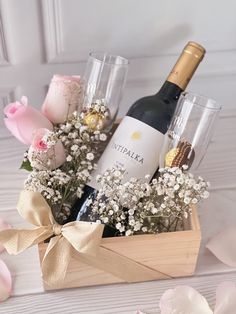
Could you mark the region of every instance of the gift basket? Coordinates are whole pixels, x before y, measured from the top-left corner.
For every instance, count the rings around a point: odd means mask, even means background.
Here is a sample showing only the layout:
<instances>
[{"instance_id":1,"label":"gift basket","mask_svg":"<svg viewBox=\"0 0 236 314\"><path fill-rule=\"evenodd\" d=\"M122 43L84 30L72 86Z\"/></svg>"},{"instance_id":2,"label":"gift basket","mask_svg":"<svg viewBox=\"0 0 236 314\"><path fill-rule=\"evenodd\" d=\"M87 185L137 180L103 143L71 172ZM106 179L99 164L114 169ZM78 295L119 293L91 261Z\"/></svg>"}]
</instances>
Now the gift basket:
<instances>
[{"instance_id":1,"label":"gift basket","mask_svg":"<svg viewBox=\"0 0 236 314\"><path fill-rule=\"evenodd\" d=\"M122 57L96 52L90 54L83 77L75 76L53 75L47 95L40 111L28 105L27 97L22 97L21 101L10 104L4 108L6 126L18 140L29 146L24 155L21 168L30 171L17 205L17 210L22 217L33 225L33 229L8 229L0 232L0 241L10 254L18 254L33 245L38 245L45 290L125 282L135 282L169 278L194 274L200 244L201 234L197 213L196 203L208 197L209 183L199 176L194 176L191 172L196 170L206 152L220 107L214 100L192 93L184 92L186 86L204 55L205 51L198 43L190 42L186 46L163 86L156 95L144 97L133 105L121 122L116 119L125 84L129 61Z\"/></svg>"}]
</instances>

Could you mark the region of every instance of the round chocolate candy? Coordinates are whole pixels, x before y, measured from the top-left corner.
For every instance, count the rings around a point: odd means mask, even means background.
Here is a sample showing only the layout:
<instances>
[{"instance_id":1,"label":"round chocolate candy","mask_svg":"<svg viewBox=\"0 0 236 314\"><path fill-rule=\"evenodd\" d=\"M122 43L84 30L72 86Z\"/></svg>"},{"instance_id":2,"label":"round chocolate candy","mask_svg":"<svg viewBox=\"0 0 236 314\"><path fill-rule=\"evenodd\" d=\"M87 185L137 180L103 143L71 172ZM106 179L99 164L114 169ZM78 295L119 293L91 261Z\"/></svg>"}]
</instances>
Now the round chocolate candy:
<instances>
[{"instance_id":1,"label":"round chocolate candy","mask_svg":"<svg viewBox=\"0 0 236 314\"><path fill-rule=\"evenodd\" d=\"M171 149L166 155L165 160L165 165L168 167L182 167L183 165L187 165L189 169L192 164L195 156L195 154L194 149L193 149L191 144L188 142L183 140L179 142L176 148Z\"/></svg>"},{"instance_id":2,"label":"round chocolate candy","mask_svg":"<svg viewBox=\"0 0 236 314\"><path fill-rule=\"evenodd\" d=\"M171 167L172 165L172 163L174 159L178 154L179 150L178 148L174 148L172 149L166 154L165 159L165 167Z\"/></svg>"},{"instance_id":3,"label":"round chocolate candy","mask_svg":"<svg viewBox=\"0 0 236 314\"><path fill-rule=\"evenodd\" d=\"M87 113L84 118L84 122L88 127L90 130L95 131L99 131L103 129L105 124L105 117L100 114L96 112L89 112L91 113Z\"/></svg>"}]
</instances>

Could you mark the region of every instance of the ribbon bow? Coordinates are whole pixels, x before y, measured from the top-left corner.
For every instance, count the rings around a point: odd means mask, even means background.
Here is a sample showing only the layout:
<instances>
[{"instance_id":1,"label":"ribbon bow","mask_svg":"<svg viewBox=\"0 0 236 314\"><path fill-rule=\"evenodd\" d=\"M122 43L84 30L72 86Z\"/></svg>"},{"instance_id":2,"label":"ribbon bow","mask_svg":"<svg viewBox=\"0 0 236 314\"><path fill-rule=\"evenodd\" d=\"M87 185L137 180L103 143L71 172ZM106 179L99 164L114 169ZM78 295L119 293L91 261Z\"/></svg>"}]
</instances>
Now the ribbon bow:
<instances>
[{"instance_id":1,"label":"ribbon bow","mask_svg":"<svg viewBox=\"0 0 236 314\"><path fill-rule=\"evenodd\" d=\"M43 279L47 284L52 286L59 284L64 280L73 248L80 253L91 255L95 256L99 247L101 240L104 226L102 224L86 222L76 221L68 223L62 226L56 223L54 219L49 206L46 201L40 193L25 190L21 192L17 207L18 211L23 218L32 224L37 226L37 228L29 230L25 229L14 229L4 230L0 232L0 241L9 254L17 254L32 246L41 242L51 237L50 241L42 262L42 269Z\"/></svg>"}]
</instances>

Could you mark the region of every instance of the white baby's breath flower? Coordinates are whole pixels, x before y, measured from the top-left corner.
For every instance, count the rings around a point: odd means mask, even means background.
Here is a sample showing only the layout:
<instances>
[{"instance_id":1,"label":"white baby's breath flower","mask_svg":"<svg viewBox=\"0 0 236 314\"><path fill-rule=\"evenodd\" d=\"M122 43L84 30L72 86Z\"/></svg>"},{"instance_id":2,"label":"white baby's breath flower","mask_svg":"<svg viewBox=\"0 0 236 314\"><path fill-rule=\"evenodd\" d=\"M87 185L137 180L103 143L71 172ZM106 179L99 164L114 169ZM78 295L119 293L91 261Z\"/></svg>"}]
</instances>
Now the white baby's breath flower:
<instances>
[{"instance_id":1,"label":"white baby's breath flower","mask_svg":"<svg viewBox=\"0 0 236 314\"><path fill-rule=\"evenodd\" d=\"M189 204L191 200L189 197L185 197L184 199L184 203L187 204Z\"/></svg>"},{"instance_id":2,"label":"white baby's breath flower","mask_svg":"<svg viewBox=\"0 0 236 314\"><path fill-rule=\"evenodd\" d=\"M73 156L69 155L66 157L66 161L71 162L73 158L71 157Z\"/></svg>"},{"instance_id":3,"label":"white baby's breath flower","mask_svg":"<svg viewBox=\"0 0 236 314\"><path fill-rule=\"evenodd\" d=\"M134 231L139 231L141 228L141 223L140 222L136 222L134 226Z\"/></svg>"},{"instance_id":4,"label":"white baby's breath flower","mask_svg":"<svg viewBox=\"0 0 236 314\"><path fill-rule=\"evenodd\" d=\"M117 170L115 171L114 172L114 176L116 177L120 177L121 175L121 171Z\"/></svg>"},{"instance_id":5,"label":"white baby's breath flower","mask_svg":"<svg viewBox=\"0 0 236 314\"><path fill-rule=\"evenodd\" d=\"M181 175L181 177L177 177L177 181L179 184L183 184L184 183L184 179Z\"/></svg>"},{"instance_id":6,"label":"white baby's breath flower","mask_svg":"<svg viewBox=\"0 0 236 314\"><path fill-rule=\"evenodd\" d=\"M101 181L102 177L101 175L97 175L96 177L96 181L99 182Z\"/></svg>"},{"instance_id":7,"label":"white baby's breath flower","mask_svg":"<svg viewBox=\"0 0 236 314\"><path fill-rule=\"evenodd\" d=\"M176 191L180 188L179 184L175 184L174 187L175 192Z\"/></svg>"},{"instance_id":8,"label":"white baby's breath flower","mask_svg":"<svg viewBox=\"0 0 236 314\"><path fill-rule=\"evenodd\" d=\"M194 184L193 187L196 191L200 190L200 185L198 184Z\"/></svg>"},{"instance_id":9,"label":"white baby's breath flower","mask_svg":"<svg viewBox=\"0 0 236 314\"><path fill-rule=\"evenodd\" d=\"M100 140L102 141L106 141L107 139L107 138L106 134L102 133L99 135Z\"/></svg>"},{"instance_id":10,"label":"white baby's breath flower","mask_svg":"<svg viewBox=\"0 0 236 314\"><path fill-rule=\"evenodd\" d=\"M154 208L151 209L152 214L156 214L158 211L158 209L154 207Z\"/></svg>"},{"instance_id":11,"label":"white baby's breath flower","mask_svg":"<svg viewBox=\"0 0 236 314\"><path fill-rule=\"evenodd\" d=\"M134 209L131 208L128 212L130 216L131 215L134 215Z\"/></svg>"},{"instance_id":12,"label":"white baby's breath flower","mask_svg":"<svg viewBox=\"0 0 236 314\"><path fill-rule=\"evenodd\" d=\"M99 112L100 106L99 107L100 103L100 99L98 104L94 106L94 109L98 112Z\"/></svg>"},{"instance_id":13,"label":"white baby's breath flower","mask_svg":"<svg viewBox=\"0 0 236 314\"><path fill-rule=\"evenodd\" d=\"M193 204L199 203L198 202L197 198L193 198L191 201L192 205Z\"/></svg>"},{"instance_id":14,"label":"white baby's breath flower","mask_svg":"<svg viewBox=\"0 0 236 314\"><path fill-rule=\"evenodd\" d=\"M125 233L126 236L128 236L132 235L132 231L131 230L127 230Z\"/></svg>"},{"instance_id":15,"label":"white baby's breath flower","mask_svg":"<svg viewBox=\"0 0 236 314\"><path fill-rule=\"evenodd\" d=\"M202 195L203 198L206 199L209 197L209 192L208 191L204 191Z\"/></svg>"},{"instance_id":16,"label":"white baby's breath flower","mask_svg":"<svg viewBox=\"0 0 236 314\"><path fill-rule=\"evenodd\" d=\"M92 160L94 159L94 154L92 153L88 153L86 156L87 159L91 161Z\"/></svg>"},{"instance_id":17,"label":"white baby's breath flower","mask_svg":"<svg viewBox=\"0 0 236 314\"><path fill-rule=\"evenodd\" d=\"M100 112L105 112L106 111L106 107L102 105L100 109L102 111Z\"/></svg>"},{"instance_id":18,"label":"white baby's breath flower","mask_svg":"<svg viewBox=\"0 0 236 314\"><path fill-rule=\"evenodd\" d=\"M116 226L117 229L119 230L121 227L121 223L117 223Z\"/></svg>"},{"instance_id":19,"label":"white baby's breath flower","mask_svg":"<svg viewBox=\"0 0 236 314\"><path fill-rule=\"evenodd\" d=\"M79 145L72 145L71 150L73 151L77 151L79 147L77 146Z\"/></svg>"},{"instance_id":20,"label":"white baby's breath flower","mask_svg":"<svg viewBox=\"0 0 236 314\"><path fill-rule=\"evenodd\" d=\"M102 218L103 223L108 223L109 220L108 217L103 217L105 218Z\"/></svg>"},{"instance_id":21,"label":"white baby's breath flower","mask_svg":"<svg viewBox=\"0 0 236 314\"><path fill-rule=\"evenodd\" d=\"M77 122L75 124L75 128L78 129L81 127L81 123Z\"/></svg>"}]
</instances>

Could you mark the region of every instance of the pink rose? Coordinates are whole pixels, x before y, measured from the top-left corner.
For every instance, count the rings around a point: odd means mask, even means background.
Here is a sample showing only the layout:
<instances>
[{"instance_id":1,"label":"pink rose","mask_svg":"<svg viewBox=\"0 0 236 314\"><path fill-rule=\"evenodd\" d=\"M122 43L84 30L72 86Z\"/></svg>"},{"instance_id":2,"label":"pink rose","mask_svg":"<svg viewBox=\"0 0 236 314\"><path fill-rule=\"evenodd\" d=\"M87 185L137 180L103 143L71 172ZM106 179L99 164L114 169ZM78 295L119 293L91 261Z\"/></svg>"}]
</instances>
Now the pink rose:
<instances>
[{"instance_id":1,"label":"pink rose","mask_svg":"<svg viewBox=\"0 0 236 314\"><path fill-rule=\"evenodd\" d=\"M11 103L4 108L4 113L6 117L4 120L6 126L9 130L17 139L25 144L31 144L32 139L34 131L40 128L44 127L51 130L53 129L52 123L41 113L33 107L28 106L28 102L27 97L23 96L20 102Z\"/></svg>"},{"instance_id":2,"label":"pink rose","mask_svg":"<svg viewBox=\"0 0 236 314\"><path fill-rule=\"evenodd\" d=\"M28 157L30 161L32 167L41 170L49 169L52 170L61 166L66 160L66 154L62 142L58 139L54 133L47 129L42 128L35 131L31 146L30 147L28 153Z\"/></svg>"},{"instance_id":3,"label":"pink rose","mask_svg":"<svg viewBox=\"0 0 236 314\"><path fill-rule=\"evenodd\" d=\"M70 76L54 75L51 81L48 92L42 107L42 112L48 119L54 123L62 123L66 121L68 117L75 111L80 111L82 106L83 90L81 81L80 76Z\"/></svg>"}]
</instances>

